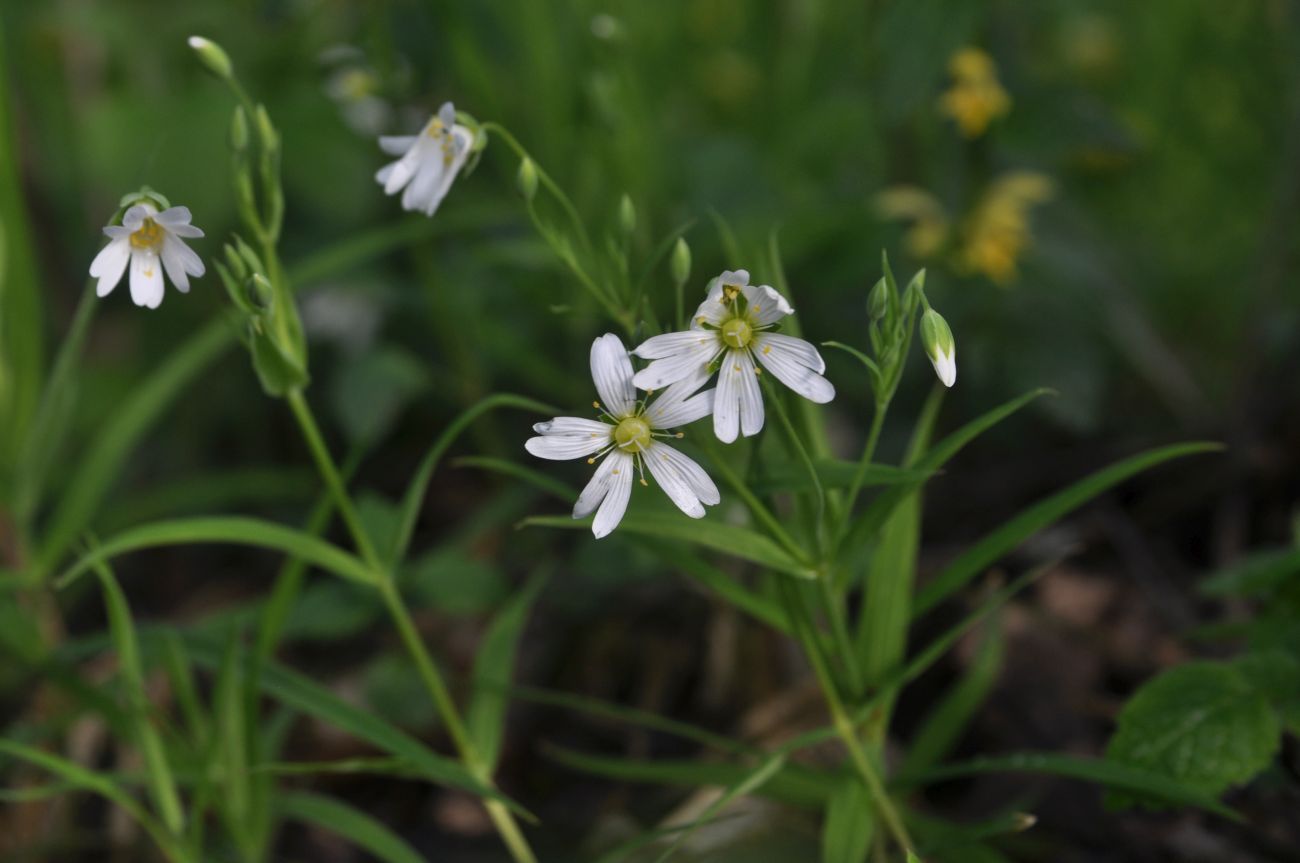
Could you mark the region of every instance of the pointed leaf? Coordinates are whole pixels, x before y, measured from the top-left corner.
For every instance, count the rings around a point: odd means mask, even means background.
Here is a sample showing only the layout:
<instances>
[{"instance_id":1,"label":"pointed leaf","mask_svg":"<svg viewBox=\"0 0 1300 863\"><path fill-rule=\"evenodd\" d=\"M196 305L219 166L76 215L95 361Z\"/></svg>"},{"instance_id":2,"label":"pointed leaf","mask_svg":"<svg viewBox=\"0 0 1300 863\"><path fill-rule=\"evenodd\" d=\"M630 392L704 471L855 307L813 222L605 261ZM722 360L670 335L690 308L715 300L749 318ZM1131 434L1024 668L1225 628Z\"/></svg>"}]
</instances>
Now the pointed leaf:
<instances>
[{"instance_id":1,"label":"pointed leaf","mask_svg":"<svg viewBox=\"0 0 1300 863\"><path fill-rule=\"evenodd\" d=\"M348 804L324 796L303 792L281 791L276 798L276 804L283 815L323 829L343 837L386 863L425 863L424 859L403 839L380 821Z\"/></svg>"}]
</instances>

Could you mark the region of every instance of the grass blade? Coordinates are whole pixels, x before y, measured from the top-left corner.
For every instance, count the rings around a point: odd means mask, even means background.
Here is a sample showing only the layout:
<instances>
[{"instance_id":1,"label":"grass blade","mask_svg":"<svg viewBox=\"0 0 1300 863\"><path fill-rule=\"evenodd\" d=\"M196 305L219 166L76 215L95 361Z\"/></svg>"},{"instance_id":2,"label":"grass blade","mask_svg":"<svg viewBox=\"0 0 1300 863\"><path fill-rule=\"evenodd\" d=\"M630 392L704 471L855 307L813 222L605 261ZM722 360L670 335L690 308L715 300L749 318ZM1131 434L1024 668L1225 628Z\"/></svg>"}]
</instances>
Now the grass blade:
<instances>
[{"instance_id":1,"label":"grass blade","mask_svg":"<svg viewBox=\"0 0 1300 863\"><path fill-rule=\"evenodd\" d=\"M183 519L159 522L131 529L103 543L84 555L59 577L58 584L62 588L98 563L124 553L161 546L201 543L229 543L273 549L299 558L342 577L368 585L376 584L375 575L361 560L331 544L309 534L259 519L232 516Z\"/></svg>"},{"instance_id":2,"label":"grass blade","mask_svg":"<svg viewBox=\"0 0 1300 863\"><path fill-rule=\"evenodd\" d=\"M1005 554L1039 531L1108 489L1134 475L1171 459L1221 450L1222 445L1206 442L1196 442L1169 446L1147 451L1107 467L1026 509L982 539L948 566L937 578L918 593L915 605L915 614L921 614L937 605Z\"/></svg>"},{"instance_id":3,"label":"grass blade","mask_svg":"<svg viewBox=\"0 0 1300 863\"><path fill-rule=\"evenodd\" d=\"M120 673L128 700L137 743L144 761L150 794L167 829L177 837L184 831L185 820L180 801L160 737L150 718L150 706L145 692L143 674L135 631L129 607L119 584L106 564L101 560L94 564L102 589L111 634L118 657Z\"/></svg>"},{"instance_id":4,"label":"grass blade","mask_svg":"<svg viewBox=\"0 0 1300 863\"><path fill-rule=\"evenodd\" d=\"M496 616L478 649L473 672L473 692L466 714L467 729L475 748L490 773L497 766L505 725L508 695L518 642L533 602L546 581L546 575L535 575L522 590L518 592Z\"/></svg>"},{"instance_id":5,"label":"grass blade","mask_svg":"<svg viewBox=\"0 0 1300 863\"><path fill-rule=\"evenodd\" d=\"M442 457L461 432L480 416L497 408L513 408L545 414L557 414L557 409L533 399L512 394L493 394L483 399L463 412L447 426L435 440L415 472L401 503L399 525L392 548L385 559L392 561L400 561L404 559L413 535L419 512L434 472Z\"/></svg>"},{"instance_id":6,"label":"grass blade","mask_svg":"<svg viewBox=\"0 0 1300 863\"><path fill-rule=\"evenodd\" d=\"M812 579L816 573L800 563L769 538L743 527L725 523L709 517L694 520L683 518L678 513L628 513L618 527L618 531L645 537L687 542L761 565L799 578ZM566 516L535 516L523 520L519 525L589 530L590 519L576 520Z\"/></svg>"},{"instance_id":7,"label":"grass blade","mask_svg":"<svg viewBox=\"0 0 1300 863\"><path fill-rule=\"evenodd\" d=\"M727 805L734 799L756 792L779 772L785 764L785 756L780 753L774 753L766 758L760 765L730 787L712 803L706 809L690 828L679 834L672 844L656 859L655 863L665 863L688 838L706 822L711 820Z\"/></svg>"},{"instance_id":8,"label":"grass blade","mask_svg":"<svg viewBox=\"0 0 1300 863\"><path fill-rule=\"evenodd\" d=\"M1052 753L1020 753L1007 756L980 758L965 762L937 767L915 774L901 774L891 782L891 787L907 789L955 778L990 773L1017 772L1038 773L1088 781L1110 788L1159 798L1175 804L1195 807L1239 822L1242 816L1212 797L1187 788L1161 774L1100 759L1064 755Z\"/></svg>"},{"instance_id":9,"label":"grass blade","mask_svg":"<svg viewBox=\"0 0 1300 863\"><path fill-rule=\"evenodd\" d=\"M323 796L302 792L280 792L276 804L282 815L323 829L343 837L386 863L425 863L424 859L403 839L378 820L348 804Z\"/></svg>"}]
</instances>

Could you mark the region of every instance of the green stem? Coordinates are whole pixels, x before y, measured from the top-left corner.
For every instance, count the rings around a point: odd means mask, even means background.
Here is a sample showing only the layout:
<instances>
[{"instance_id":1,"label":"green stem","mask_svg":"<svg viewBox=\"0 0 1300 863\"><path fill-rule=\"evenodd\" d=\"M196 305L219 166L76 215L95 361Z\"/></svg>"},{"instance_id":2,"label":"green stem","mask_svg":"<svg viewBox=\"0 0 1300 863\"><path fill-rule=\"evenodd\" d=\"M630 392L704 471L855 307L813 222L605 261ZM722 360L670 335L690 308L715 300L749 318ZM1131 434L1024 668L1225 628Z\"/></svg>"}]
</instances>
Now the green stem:
<instances>
[{"instance_id":1,"label":"green stem","mask_svg":"<svg viewBox=\"0 0 1300 863\"><path fill-rule=\"evenodd\" d=\"M326 484L361 556L374 571L378 582L378 589L395 624L400 638L410 655L467 770L485 784L491 784L490 770L478 755L443 677L423 642L397 587L389 567L384 565L360 521L340 473L331 456L301 390L293 390L287 395L290 405ZM485 800L484 804L503 841L517 863L536 863L536 859L512 814L499 800Z\"/></svg>"},{"instance_id":2,"label":"green stem","mask_svg":"<svg viewBox=\"0 0 1300 863\"><path fill-rule=\"evenodd\" d=\"M862 747L855 726L841 700L828 667L813 637L811 619L794 585L782 580L781 585L788 612L804 651L814 671L832 716L834 728L850 754L850 758L868 790L878 813L897 844L910 853L915 847L878 773Z\"/></svg>"},{"instance_id":3,"label":"green stem","mask_svg":"<svg viewBox=\"0 0 1300 863\"><path fill-rule=\"evenodd\" d=\"M876 403L871 426L848 493L845 499L837 538L837 542L842 541L852 520L853 509L857 498L865 481L867 471L874 456L889 405L889 398Z\"/></svg>"},{"instance_id":4,"label":"green stem","mask_svg":"<svg viewBox=\"0 0 1300 863\"><path fill-rule=\"evenodd\" d=\"M793 539L776 518L739 477L711 443L703 443L702 447L708 455L716 473L722 477L723 481L733 489L758 521L762 523L772 537L799 561L811 567L811 561L800 546Z\"/></svg>"}]
</instances>

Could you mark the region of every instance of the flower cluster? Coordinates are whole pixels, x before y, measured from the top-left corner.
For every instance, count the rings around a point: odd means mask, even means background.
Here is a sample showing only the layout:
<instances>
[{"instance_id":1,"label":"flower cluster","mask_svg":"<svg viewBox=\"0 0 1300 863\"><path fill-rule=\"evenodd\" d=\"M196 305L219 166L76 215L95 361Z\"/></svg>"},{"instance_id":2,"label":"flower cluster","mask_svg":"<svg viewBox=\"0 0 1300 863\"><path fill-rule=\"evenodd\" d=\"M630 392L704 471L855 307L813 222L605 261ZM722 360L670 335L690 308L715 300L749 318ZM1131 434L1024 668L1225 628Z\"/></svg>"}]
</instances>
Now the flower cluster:
<instances>
[{"instance_id":1,"label":"flower cluster","mask_svg":"<svg viewBox=\"0 0 1300 863\"><path fill-rule=\"evenodd\" d=\"M787 387L816 403L830 402L836 391L822 375L825 364L813 344L775 332L781 319L793 313L788 301L770 286L751 286L746 270L727 271L710 282L706 298L696 311L688 330L650 337L631 353L651 363L634 373L629 353L617 335L607 334L595 340L591 353L591 372L599 397L600 420L561 416L533 427L539 436L526 441L526 449L535 456L551 459L588 458L589 463L605 458L573 508L574 519L597 513L591 528L598 539L610 533L621 521L630 498L634 469L645 486L645 467L678 508L693 518L704 517L704 507L721 501L716 486L697 463L656 438L681 437L668 431L712 414L715 435L725 443L760 432L765 418L759 378L764 368ZM716 388L700 392L716 371L718 376ZM637 388L647 391L645 400L637 400ZM652 393L665 388L650 402Z\"/></svg>"},{"instance_id":2,"label":"flower cluster","mask_svg":"<svg viewBox=\"0 0 1300 863\"><path fill-rule=\"evenodd\" d=\"M949 64L954 84L941 98L940 107L943 112L953 118L964 136L971 139L980 137L986 132L991 122L1009 112L1011 104L1010 98L998 79L995 65L987 54L977 48L964 48L953 55Z\"/></svg>"}]
</instances>

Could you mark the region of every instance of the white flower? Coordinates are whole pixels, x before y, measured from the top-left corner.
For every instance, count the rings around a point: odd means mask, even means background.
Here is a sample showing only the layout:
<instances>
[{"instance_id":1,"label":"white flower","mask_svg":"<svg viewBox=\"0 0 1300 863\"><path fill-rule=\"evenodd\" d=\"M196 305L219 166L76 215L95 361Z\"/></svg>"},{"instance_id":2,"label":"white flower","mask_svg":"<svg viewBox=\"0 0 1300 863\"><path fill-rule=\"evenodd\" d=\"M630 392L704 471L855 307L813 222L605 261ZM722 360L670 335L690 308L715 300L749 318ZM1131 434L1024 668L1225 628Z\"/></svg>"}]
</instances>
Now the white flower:
<instances>
[{"instance_id":1,"label":"white flower","mask_svg":"<svg viewBox=\"0 0 1300 863\"><path fill-rule=\"evenodd\" d=\"M716 362L719 373L713 417L716 437L725 442L735 441L738 431L749 437L761 431L764 420L764 407L758 379L760 365L793 391L816 403L832 401L836 390L822 375L825 367L822 357L810 342L773 332L777 322L794 311L786 300L770 286L750 286L748 271L726 271L712 281L708 295L695 314L690 330L651 337L635 349L635 355L653 361L633 378L635 385L644 389L656 389L686 377L708 372Z\"/></svg>"},{"instance_id":2,"label":"white flower","mask_svg":"<svg viewBox=\"0 0 1300 863\"><path fill-rule=\"evenodd\" d=\"M589 464L604 456L592 479L582 491L572 512L575 519L597 512L591 528L598 539L607 535L621 522L630 497L634 471L640 473L640 482L645 485L645 467L677 507L693 519L705 516L704 506L720 503L719 489L697 463L657 438L681 437L662 430L685 425L707 415L713 408L713 390L695 393L707 377L700 374L674 383L649 404L637 400L630 358L621 340L611 333L595 339L590 353L591 371L603 411L602 420L562 416L533 426L538 435L524 444L529 453L545 459L562 460L586 457Z\"/></svg>"},{"instance_id":3,"label":"white flower","mask_svg":"<svg viewBox=\"0 0 1300 863\"><path fill-rule=\"evenodd\" d=\"M98 279L97 294L103 298L115 288L130 262L130 292L135 305L153 308L159 307L164 295L163 271L179 291L189 292L189 276L201 277L205 272L205 267L198 255L180 239L204 237L203 231L190 224L191 214L187 207L172 207L160 212L150 203L137 203L125 211L121 225L108 225L102 230L111 240L98 254L90 266L89 275Z\"/></svg>"},{"instance_id":4,"label":"white flower","mask_svg":"<svg viewBox=\"0 0 1300 863\"><path fill-rule=\"evenodd\" d=\"M474 135L469 128L455 122L456 116L452 103L446 102L417 136L383 137L379 139L380 146L387 154L401 157L377 171L376 179L384 188L385 194L392 195L404 189L401 201L403 209L423 211L427 216L432 216L442 201L469 154Z\"/></svg>"}]
</instances>

